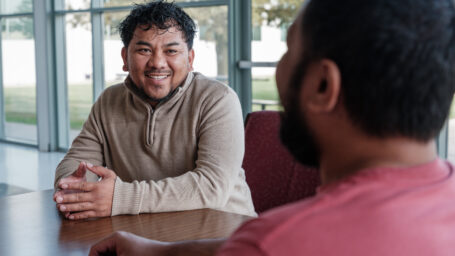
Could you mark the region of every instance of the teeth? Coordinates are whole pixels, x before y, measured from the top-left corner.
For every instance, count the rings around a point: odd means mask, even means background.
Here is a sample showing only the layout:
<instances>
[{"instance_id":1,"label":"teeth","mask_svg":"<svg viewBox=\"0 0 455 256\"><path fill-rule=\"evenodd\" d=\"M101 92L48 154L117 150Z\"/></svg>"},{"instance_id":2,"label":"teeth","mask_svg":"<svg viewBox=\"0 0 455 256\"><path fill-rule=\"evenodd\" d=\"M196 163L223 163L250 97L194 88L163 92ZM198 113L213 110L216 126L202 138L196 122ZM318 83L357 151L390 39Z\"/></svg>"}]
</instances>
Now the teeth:
<instances>
[{"instance_id":1,"label":"teeth","mask_svg":"<svg viewBox=\"0 0 455 256\"><path fill-rule=\"evenodd\" d=\"M153 79L161 80L159 79L163 79L167 77L167 75L158 76L148 75L146 76Z\"/></svg>"}]
</instances>

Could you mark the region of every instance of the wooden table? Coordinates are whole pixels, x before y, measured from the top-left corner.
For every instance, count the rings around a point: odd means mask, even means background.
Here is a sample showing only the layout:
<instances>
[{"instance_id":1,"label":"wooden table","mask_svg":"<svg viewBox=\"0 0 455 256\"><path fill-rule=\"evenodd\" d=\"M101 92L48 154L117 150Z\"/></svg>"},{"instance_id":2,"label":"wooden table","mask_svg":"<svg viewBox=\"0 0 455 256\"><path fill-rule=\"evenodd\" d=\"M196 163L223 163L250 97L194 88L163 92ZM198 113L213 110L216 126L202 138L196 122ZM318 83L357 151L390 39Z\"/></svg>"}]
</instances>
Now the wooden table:
<instances>
[{"instance_id":1,"label":"wooden table","mask_svg":"<svg viewBox=\"0 0 455 256\"><path fill-rule=\"evenodd\" d=\"M149 238L164 241L174 241L194 239L227 237L242 223L251 217L230 213L207 209L189 211L162 213L118 216L79 221L72 221L64 219L58 212L52 199L53 190L35 192L14 196L0 197L0 255L87 255L92 244L115 231L121 230L131 232Z\"/></svg>"}]
</instances>

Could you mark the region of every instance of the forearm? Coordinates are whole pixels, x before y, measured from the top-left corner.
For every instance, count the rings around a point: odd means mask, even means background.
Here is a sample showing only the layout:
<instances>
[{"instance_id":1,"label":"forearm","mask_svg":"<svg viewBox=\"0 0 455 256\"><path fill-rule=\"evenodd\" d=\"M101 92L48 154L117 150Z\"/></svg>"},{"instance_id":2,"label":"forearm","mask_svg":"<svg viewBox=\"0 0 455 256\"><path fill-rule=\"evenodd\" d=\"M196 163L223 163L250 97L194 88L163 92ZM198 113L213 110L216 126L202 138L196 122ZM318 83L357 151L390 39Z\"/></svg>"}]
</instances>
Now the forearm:
<instances>
[{"instance_id":1,"label":"forearm","mask_svg":"<svg viewBox=\"0 0 455 256\"><path fill-rule=\"evenodd\" d=\"M215 255L217 251L226 240L227 239L209 239L189 241L185 241L173 243L169 243L166 247L167 247L165 251L164 256L177 256L184 255L189 256L193 255L202 256L208 256Z\"/></svg>"},{"instance_id":2,"label":"forearm","mask_svg":"<svg viewBox=\"0 0 455 256\"><path fill-rule=\"evenodd\" d=\"M113 211L113 215L126 214L136 214L150 212L161 212L189 210L204 208L219 208L224 206L229 196L228 187L232 182L227 179L216 181L211 180L205 175L198 174L192 171L190 171L178 177L168 178L158 181L135 181L131 183L121 181L117 179L114 192Z\"/></svg>"}]
</instances>

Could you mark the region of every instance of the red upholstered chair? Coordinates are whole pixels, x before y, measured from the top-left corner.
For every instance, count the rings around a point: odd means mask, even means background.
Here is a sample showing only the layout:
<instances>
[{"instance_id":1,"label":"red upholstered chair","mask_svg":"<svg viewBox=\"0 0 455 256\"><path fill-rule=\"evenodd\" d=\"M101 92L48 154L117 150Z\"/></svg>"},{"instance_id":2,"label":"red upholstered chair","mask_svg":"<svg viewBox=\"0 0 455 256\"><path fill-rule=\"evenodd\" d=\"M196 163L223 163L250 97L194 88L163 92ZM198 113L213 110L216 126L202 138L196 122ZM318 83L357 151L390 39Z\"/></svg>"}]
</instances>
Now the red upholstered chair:
<instances>
[{"instance_id":1,"label":"red upholstered chair","mask_svg":"<svg viewBox=\"0 0 455 256\"><path fill-rule=\"evenodd\" d=\"M246 180L250 187L253 201L256 211L260 213L269 209L307 197L314 195L316 188L320 183L319 172L315 169L306 167L298 163L289 152L282 144L279 137L280 117L279 112L275 111L259 111L248 114L245 123L245 137L246 145L243 166L246 176Z\"/></svg>"}]
</instances>

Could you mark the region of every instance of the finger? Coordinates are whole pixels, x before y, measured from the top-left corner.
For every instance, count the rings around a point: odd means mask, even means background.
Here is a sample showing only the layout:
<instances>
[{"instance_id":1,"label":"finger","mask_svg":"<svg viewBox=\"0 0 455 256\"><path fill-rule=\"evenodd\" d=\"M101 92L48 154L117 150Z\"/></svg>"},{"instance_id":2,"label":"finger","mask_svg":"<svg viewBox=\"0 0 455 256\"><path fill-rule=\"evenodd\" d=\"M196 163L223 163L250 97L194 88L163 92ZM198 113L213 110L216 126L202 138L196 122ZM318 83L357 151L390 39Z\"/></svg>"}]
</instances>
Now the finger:
<instances>
[{"instance_id":1,"label":"finger","mask_svg":"<svg viewBox=\"0 0 455 256\"><path fill-rule=\"evenodd\" d=\"M56 203L56 199L59 195L60 197L62 193L60 191L56 191L53 195L53 199Z\"/></svg>"},{"instance_id":2,"label":"finger","mask_svg":"<svg viewBox=\"0 0 455 256\"><path fill-rule=\"evenodd\" d=\"M70 176L60 179L58 184L60 187L60 184L65 183L80 181L82 179L77 177L71 176Z\"/></svg>"},{"instance_id":3,"label":"finger","mask_svg":"<svg viewBox=\"0 0 455 256\"><path fill-rule=\"evenodd\" d=\"M60 186L61 189L68 190L77 190L84 191L88 192L93 190L95 188L95 184L90 182L86 182L84 181L82 182L63 183Z\"/></svg>"},{"instance_id":4,"label":"finger","mask_svg":"<svg viewBox=\"0 0 455 256\"><path fill-rule=\"evenodd\" d=\"M60 204L58 209L62 212L79 212L93 210L94 208L94 204L90 202L84 202L80 203L64 204Z\"/></svg>"},{"instance_id":5,"label":"finger","mask_svg":"<svg viewBox=\"0 0 455 256\"><path fill-rule=\"evenodd\" d=\"M89 211L84 211L75 213L71 213L68 217L68 219L73 220L77 220L90 218L99 217L96 214L96 212L92 210L87 210Z\"/></svg>"},{"instance_id":6,"label":"finger","mask_svg":"<svg viewBox=\"0 0 455 256\"><path fill-rule=\"evenodd\" d=\"M101 166L93 166L87 165L87 169L92 172L99 176L104 178L109 176L111 174L111 170L108 169Z\"/></svg>"},{"instance_id":7,"label":"finger","mask_svg":"<svg viewBox=\"0 0 455 256\"><path fill-rule=\"evenodd\" d=\"M89 193L84 192L82 193L76 193L68 194L60 196L57 196L55 201L58 203L68 203L83 202L87 202L92 201L92 195Z\"/></svg>"},{"instance_id":8,"label":"finger","mask_svg":"<svg viewBox=\"0 0 455 256\"><path fill-rule=\"evenodd\" d=\"M114 236L112 235L98 242L90 248L89 256L94 256L103 255L107 253L114 253L116 250L116 241Z\"/></svg>"}]
</instances>

